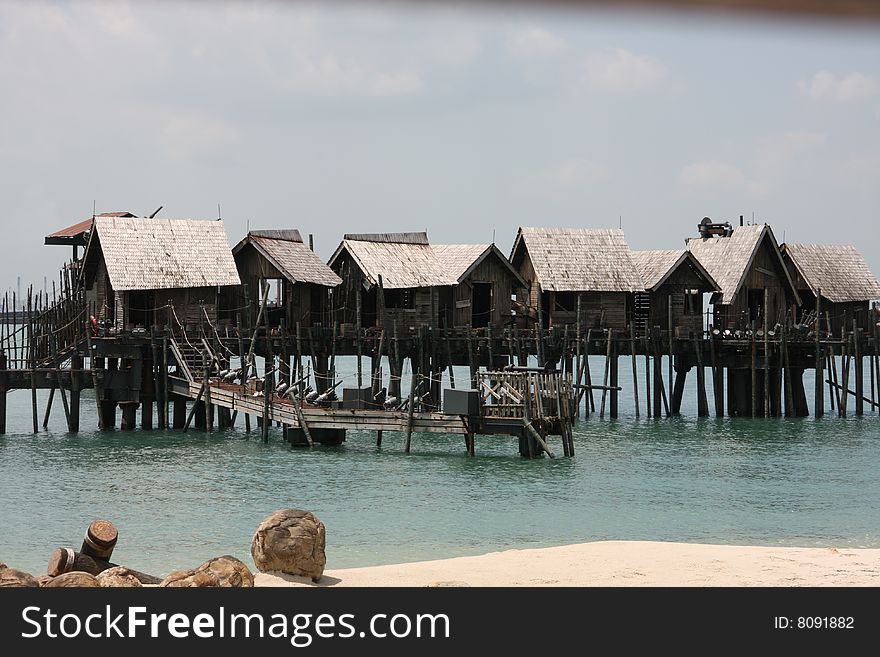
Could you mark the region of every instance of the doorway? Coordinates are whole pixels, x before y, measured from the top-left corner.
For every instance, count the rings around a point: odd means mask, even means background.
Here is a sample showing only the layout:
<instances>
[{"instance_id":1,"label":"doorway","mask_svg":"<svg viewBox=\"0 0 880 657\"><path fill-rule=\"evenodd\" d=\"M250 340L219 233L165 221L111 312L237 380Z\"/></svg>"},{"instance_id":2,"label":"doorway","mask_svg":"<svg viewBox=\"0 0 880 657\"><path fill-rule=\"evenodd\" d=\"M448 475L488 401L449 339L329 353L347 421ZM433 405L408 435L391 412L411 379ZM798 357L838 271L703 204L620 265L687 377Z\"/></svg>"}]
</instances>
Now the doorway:
<instances>
[{"instance_id":1,"label":"doorway","mask_svg":"<svg viewBox=\"0 0 880 657\"><path fill-rule=\"evenodd\" d=\"M492 306L492 283L472 283L472 327L477 328L482 328L488 326L491 320Z\"/></svg>"}]
</instances>

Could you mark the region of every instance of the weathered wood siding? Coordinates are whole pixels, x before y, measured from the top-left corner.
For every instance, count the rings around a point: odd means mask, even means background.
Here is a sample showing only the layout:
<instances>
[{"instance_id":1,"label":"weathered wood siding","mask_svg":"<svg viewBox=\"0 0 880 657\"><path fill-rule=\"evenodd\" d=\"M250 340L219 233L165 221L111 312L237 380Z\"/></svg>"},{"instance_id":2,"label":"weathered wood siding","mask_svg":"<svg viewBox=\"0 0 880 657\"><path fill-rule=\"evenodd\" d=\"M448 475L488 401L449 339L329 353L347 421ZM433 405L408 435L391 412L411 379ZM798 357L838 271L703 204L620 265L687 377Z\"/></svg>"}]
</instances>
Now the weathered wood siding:
<instances>
[{"instance_id":1,"label":"weathered wood siding","mask_svg":"<svg viewBox=\"0 0 880 657\"><path fill-rule=\"evenodd\" d=\"M510 322L513 305L511 295L518 292L519 284L504 263L500 262L494 252L484 259L465 280L454 287L454 325L458 327L469 325L474 325L473 308L473 284L480 283L491 285L491 311L487 321L494 328L502 328Z\"/></svg>"},{"instance_id":2,"label":"weathered wood siding","mask_svg":"<svg viewBox=\"0 0 880 657\"><path fill-rule=\"evenodd\" d=\"M767 289L769 293L769 307L767 311L768 324L784 323L791 298L786 296L787 283L779 259L774 252L769 237L765 235L758 249L732 304L715 304L714 311L715 326L722 329L729 328L747 328L753 318L757 323L759 312L764 303L763 289ZM749 305L750 291L756 291L753 301L753 308Z\"/></svg>"},{"instance_id":3,"label":"weathered wood siding","mask_svg":"<svg viewBox=\"0 0 880 657\"><path fill-rule=\"evenodd\" d=\"M550 311L550 326L556 326L575 325L577 318L577 296L581 295L581 317L582 325L589 328L611 328L619 331L628 330L632 294L623 292L574 292L574 310L569 311L556 309ZM547 295L549 299L548 308L553 309L555 302L555 292Z\"/></svg>"}]
</instances>

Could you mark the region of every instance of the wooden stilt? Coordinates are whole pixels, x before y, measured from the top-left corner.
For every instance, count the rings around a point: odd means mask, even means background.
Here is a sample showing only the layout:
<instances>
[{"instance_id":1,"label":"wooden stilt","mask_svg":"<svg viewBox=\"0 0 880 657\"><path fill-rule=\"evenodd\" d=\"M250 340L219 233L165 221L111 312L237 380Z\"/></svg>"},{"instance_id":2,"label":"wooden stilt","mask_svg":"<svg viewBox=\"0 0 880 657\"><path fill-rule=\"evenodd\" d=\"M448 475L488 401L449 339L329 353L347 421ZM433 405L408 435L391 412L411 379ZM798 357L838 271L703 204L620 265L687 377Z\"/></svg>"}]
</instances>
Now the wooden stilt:
<instances>
[{"instance_id":1,"label":"wooden stilt","mask_svg":"<svg viewBox=\"0 0 880 657\"><path fill-rule=\"evenodd\" d=\"M755 325L753 320L750 325L750 417L757 417L758 406L757 399L757 372L756 367L757 353L757 349L755 337Z\"/></svg>"},{"instance_id":2,"label":"wooden stilt","mask_svg":"<svg viewBox=\"0 0 880 657\"><path fill-rule=\"evenodd\" d=\"M414 370L411 376L411 386L408 399L406 436L405 441L405 453L409 454L411 446L411 439L413 424L413 420L415 404L415 392L417 384L417 376Z\"/></svg>"},{"instance_id":3,"label":"wooden stilt","mask_svg":"<svg viewBox=\"0 0 880 657\"><path fill-rule=\"evenodd\" d=\"M816 318L814 324L814 332L815 346L814 353L815 375L814 398L814 415L818 418L823 417L825 413L824 405L824 373L823 369L824 359L824 354L821 345L820 337L821 295L821 288L817 289L816 304ZM872 379L872 398L873 396L873 377Z\"/></svg>"},{"instance_id":4,"label":"wooden stilt","mask_svg":"<svg viewBox=\"0 0 880 657\"><path fill-rule=\"evenodd\" d=\"M863 364L861 346L861 332L857 324L857 320L853 319L853 350L855 385L855 412L858 417L864 415L864 379Z\"/></svg>"},{"instance_id":5,"label":"wooden stilt","mask_svg":"<svg viewBox=\"0 0 880 657\"><path fill-rule=\"evenodd\" d=\"M790 417L794 415L794 409L793 388L791 378L790 356L787 344L787 334L788 328L787 323L782 330L782 344L785 373L784 371L785 381L785 412L786 416Z\"/></svg>"},{"instance_id":6,"label":"wooden stilt","mask_svg":"<svg viewBox=\"0 0 880 657\"><path fill-rule=\"evenodd\" d=\"M635 330L634 324L630 322L630 348L632 371L632 382L634 402L635 417L639 418L640 414L638 388L637 361L636 353Z\"/></svg>"},{"instance_id":7,"label":"wooden stilt","mask_svg":"<svg viewBox=\"0 0 880 657\"><path fill-rule=\"evenodd\" d=\"M673 415L676 416L680 415L682 401L688 370L683 367L675 368L675 375L672 394L672 406L671 410Z\"/></svg>"},{"instance_id":8,"label":"wooden stilt","mask_svg":"<svg viewBox=\"0 0 880 657\"><path fill-rule=\"evenodd\" d=\"M607 337L606 356L604 368L603 387L600 410L600 418L604 418L607 394L608 392L609 375L612 350L612 337L613 329L609 328Z\"/></svg>"},{"instance_id":9,"label":"wooden stilt","mask_svg":"<svg viewBox=\"0 0 880 657\"><path fill-rule=\"evenodd\" d=\"M8 357L6 351L0 351L0 435L6 435L7 408L8 370ZM6 306L4 302L4 318L5 316ZM6 321L1 323L5 327Z\"/></svg>"},{"instance_id":10,"label":"wooden stilt","mask_svg":"<svg viewBox=\"0 0 880 657\"><path fill-rule=\"evenodd\" d=\"M595 412L596 408L592 387L590 364L589 359L592 333L592 329L587 329L586 341L584 349L584 381L587 386L591 386L587 390L587 397L589 404L589 409L585 409L588 415ZM583 396L583 392L579 393Z\"/></svg>"},{"instance_id":11,"label":"wooden stilt","mask_svg":"<svg viewBox=\"0 0 880 657\"><path fill-rule=\"evenodd\" d=\"M848 396L851 358L850 343L850 338L844 332L842 337L843 341L841 360L841 393L839 409L842 417L846 417L848 410Z\"/></svg>"},{"instance_id":12,"label":"wooden stilt","mask_svg":"<svg viewBox=\"0 0 880 657\"><path fill-rule=\"evenodd\" d=\"M581 350L582 346L581 342L582 336L581 330L582 324L582 293L578 293L577 299L576 316L576 346L575 369L576 376L575 379L575 387L578 403L576 403L574 411L576 416L580 416L580 403L579 403L581 391L580 387L582 379L582 361Z\"/></svg>"},{"instance_id":13,"label":"wooden stilt","mask_svg":"<svg viewBox=\"0 0 880 657\"><path fill-rule=\"evenodd\" d=\"M714 332L710 332L709 339L714 402L715 406L715 415L720 418L724 416L723 381L723 368L717 363L716 344L716 339Z\"/></svg>"},{"instance_id":14,"label":"wooden stilt","mask_svg":"<svg viewBox=\"0 0 880 657\"><path fill-rule=\"evenodd\" d=\"M643 343L645 362L645 391L646 417L650 418L654 416L652 412L651 387L651 360L647 332L643 339Z\"/></svg>"},{"instance_id":15,"label":"wooden stilt","mask_svg":"<svg viewBox=\"0 0 880 657\"><path fill-rule=\"evenodd\" d=\"M48 428L48 424L50 417L51 410L55 394L56 388L54 384L50 389L45 412L43 423L42 425L44 429Z\"/></svg>"},{"instance_id":16,"label":"wooden stilt","mask_svg":"<svg viewBox=\"0 0 880 657\"><path fill-rule=\"evenodd\" d=\"M705 376L702 357L702 345L700 340L695 338L694 342L696 358L697 376L697 395L698 417L709 417L709 412L707 394L705 383Z\"/></svg>"},{"instance_id":17,"label":"wooden stilt","mask_svg":"<svg viewBox=\"0 0 880 657\"><path fill-rule=\"evenodd\" d=\"M271 424L271 406L272 392L274 389L274 374L271 370L266 373L264 381L263 402L263 420L261 430L261 438L264 443L268 443L269 431Z\"/></svg>"},{"instance_id":18,"label":"wooden stilt","mask_svg":"<svg viewBox=\"0 0 880 657\"><path fill-rule=\"evenodd\" d=\"M68 429L69 433L74 431L73 427L71 409L68 402L63 382L59 374L58 382L58 386L65 414Z\"/></svg>"},{"instance_id":19,"label":"wooden stilt","mask_svg":"<svg viewBox=\"0 0 880 657\"><path fill-rule=\"evenodd\" d=\"M31 369L30 374L32 405L32 409L33 429L35 434L39 432L38 419L37 396L36 377L36 373L34 369Z\"/></svg>"},{"instance_id":20,"label":"wooden stilt","mask_svg":"<svg viewBox=\"0 0 880 657\"><path fill-rule=\"evenodd\" d=\"M610 386L611 388L609 397L610 405L610 411L609 416L612 418L617 418L619 409L618 400L619 395L618 378L618 372L619 360L616 341L612 341L612 345L610 361ZM609 328L609 336L611 330Z\"/></svg>"}]
</instances>

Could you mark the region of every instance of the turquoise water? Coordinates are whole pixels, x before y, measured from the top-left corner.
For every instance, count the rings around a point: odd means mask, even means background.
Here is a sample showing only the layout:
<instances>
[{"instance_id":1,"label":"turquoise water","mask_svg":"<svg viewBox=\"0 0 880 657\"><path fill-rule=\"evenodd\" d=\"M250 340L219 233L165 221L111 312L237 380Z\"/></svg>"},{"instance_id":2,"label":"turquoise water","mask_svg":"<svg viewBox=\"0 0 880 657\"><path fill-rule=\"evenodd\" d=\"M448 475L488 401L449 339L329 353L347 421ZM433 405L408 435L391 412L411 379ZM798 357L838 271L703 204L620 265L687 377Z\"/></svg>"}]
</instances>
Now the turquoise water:
<instances>
[{"instance_id":1,"label":"turquoise water","mask_svg":"<svg viewBox=\"0 0 880 657\"><path fill-rule=\"evenodd\" d=\"M519 459L515 438L477 436L477 458L467 458L462 436L413 435L413 453L403 454L403 434L385 433L382 449L376 449L374 433L350 432L344 446L290 449L275 428L267 445L241 426L227 432L98 432L92 391L83 394L82 433L67 435L58 399L47 431L32 435L29 391L11 393L7 435L0 438L0 562L41 573L53 548L78 545L91 519L106 516L121 530L113 561L158 574L197 565L219 554L234 554L250 564L250 540L261 519L278 508L293 506L313 511L326 523L328 568L392 563L604 539L638 539L772 545L880 547L880 417L787 420L695 419L693 380L686 395L683 419L634 419L628 361L621 360L621 416L619 420L580 419L575 431L575 459ZM602 360L596 358L591 368L601 375ZM41 425L46 394L40 393ZM558 437L550 445L562 454Z\"/></svg>"}]
</instances>

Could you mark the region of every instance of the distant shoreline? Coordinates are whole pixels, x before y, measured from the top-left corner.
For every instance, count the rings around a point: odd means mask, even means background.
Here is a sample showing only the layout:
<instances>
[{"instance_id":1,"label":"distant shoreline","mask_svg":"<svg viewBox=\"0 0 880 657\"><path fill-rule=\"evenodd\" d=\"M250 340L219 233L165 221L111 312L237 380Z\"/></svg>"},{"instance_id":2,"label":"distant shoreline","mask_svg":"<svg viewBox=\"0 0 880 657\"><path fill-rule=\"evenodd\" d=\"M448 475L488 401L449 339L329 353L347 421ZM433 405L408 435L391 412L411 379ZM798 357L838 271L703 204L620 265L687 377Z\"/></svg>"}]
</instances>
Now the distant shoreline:
<instances>
[{"instance_id":1,"label":"distant shoreline","mask_svg":"<svg viewBox=\"0 0 880 657\"><path fill-rule=\"evenodd\" d=\"M678 586L692 587L721 586L817 587L822 586L880 586L880 549L820 547L810 548L721 545L645 541L600 541L546 548L511 550L481 555L420 562L324 571L324 576L317 586L362 587L402 586L407 587L446 586ZM256 587L315 586L308 579L280 574L256 573Z\"/></svg>"}]
</instances>

